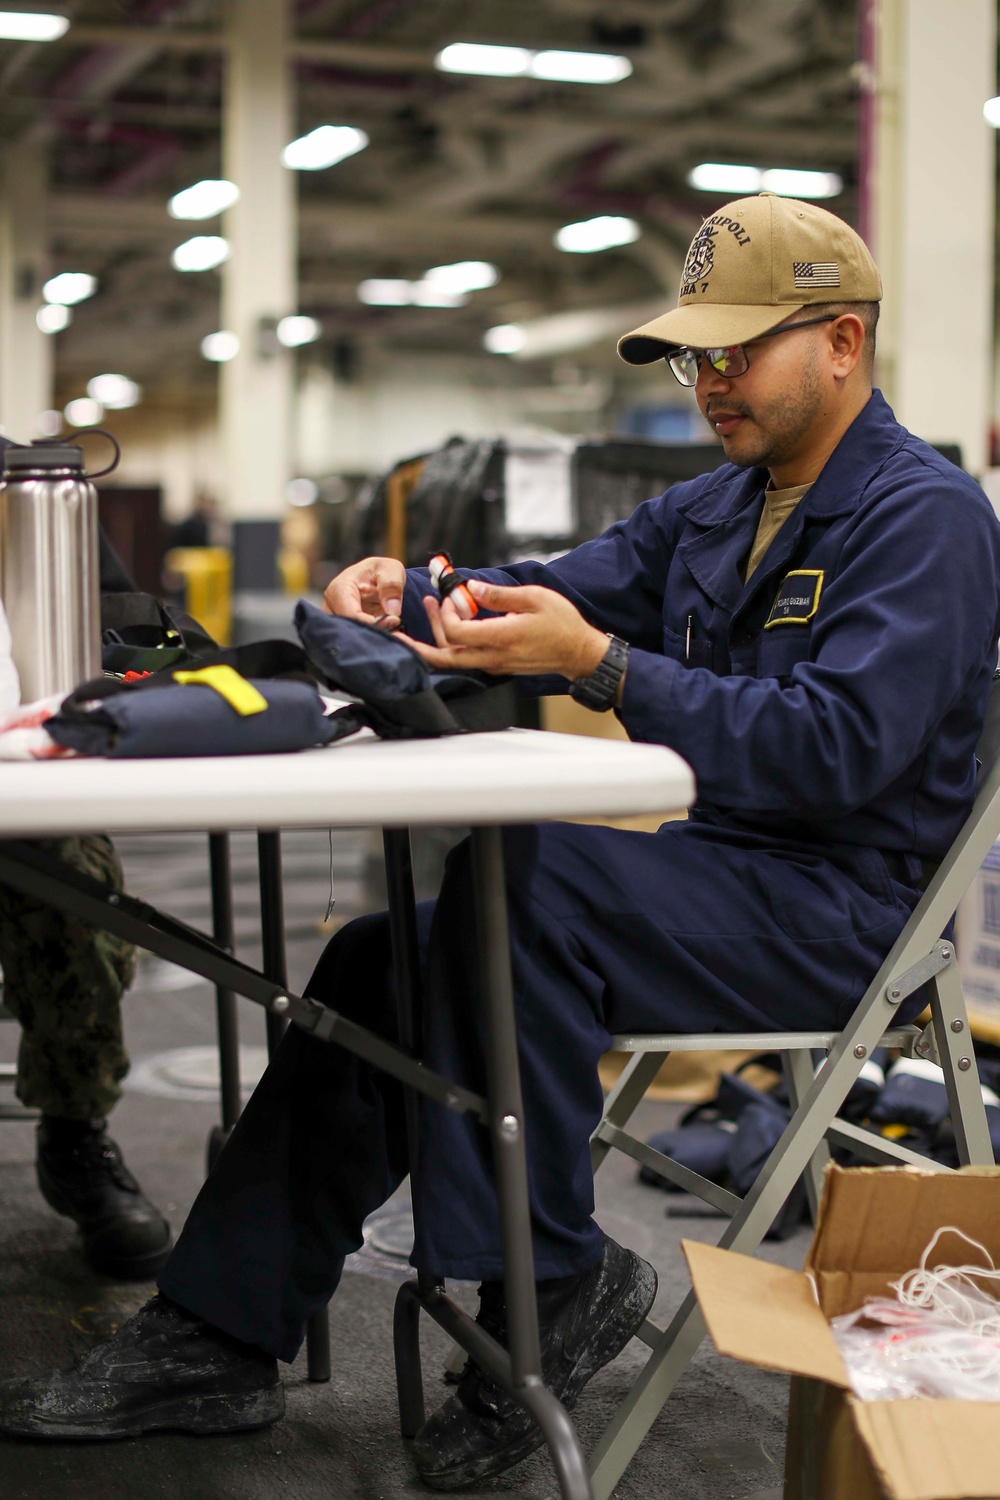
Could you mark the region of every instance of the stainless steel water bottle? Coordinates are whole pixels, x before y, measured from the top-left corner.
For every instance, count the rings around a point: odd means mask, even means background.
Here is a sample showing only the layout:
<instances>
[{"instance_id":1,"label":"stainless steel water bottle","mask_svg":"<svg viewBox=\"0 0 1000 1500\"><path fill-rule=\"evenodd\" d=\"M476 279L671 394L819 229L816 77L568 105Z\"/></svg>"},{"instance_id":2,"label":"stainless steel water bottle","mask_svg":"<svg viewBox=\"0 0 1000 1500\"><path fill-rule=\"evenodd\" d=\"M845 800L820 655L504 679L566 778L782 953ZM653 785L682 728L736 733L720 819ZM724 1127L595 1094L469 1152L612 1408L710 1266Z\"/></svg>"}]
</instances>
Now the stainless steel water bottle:
<instances>
[{"instance_id":1,"label":"stainless steel water bottle","mask_svg":"<svg viewBox=\"0 0 1000 1500\"><path fill-rule=\"evenodd\" d=\"M22 703L70 691L81 682L101 674L99 557L97 493L84 468L84 450L72 442L43 440L27 446L11 445L4 450L0 491L0 595L10 627L14 661L20 678Z\"/></svg>"}]
</instances>

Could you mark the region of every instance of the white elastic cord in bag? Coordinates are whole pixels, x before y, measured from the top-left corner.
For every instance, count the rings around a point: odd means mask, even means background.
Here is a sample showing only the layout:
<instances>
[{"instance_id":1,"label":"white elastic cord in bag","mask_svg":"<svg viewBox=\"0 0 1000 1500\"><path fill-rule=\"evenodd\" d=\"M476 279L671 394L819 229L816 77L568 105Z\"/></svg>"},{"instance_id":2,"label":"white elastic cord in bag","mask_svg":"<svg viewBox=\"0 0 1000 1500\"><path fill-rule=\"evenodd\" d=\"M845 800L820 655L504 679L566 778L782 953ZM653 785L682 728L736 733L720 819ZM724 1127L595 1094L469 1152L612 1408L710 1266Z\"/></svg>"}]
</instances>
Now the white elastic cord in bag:
<instances>
[{"instance_id":1,"label":"white elastic cord in bag","mask_svg":"<svg viewBox=\"0 0 1000 1500\"><path fill-rule=\"evenodd\" d=\"M989 1290L1000 1292L1000 1272L986 1248L952 1225L937 1230L922 1254L919 1266L891 1284L898 1298L868 1298L859 1310L832 1320L832 1330L856 1394L865 1401L921 1397L983 1401L1000 1401L1000 1302ZM971 1264L927 1266L928 1260L943 1235L952 1233L981 1254L987 1267Z\"/></svg>"}]
</instances>

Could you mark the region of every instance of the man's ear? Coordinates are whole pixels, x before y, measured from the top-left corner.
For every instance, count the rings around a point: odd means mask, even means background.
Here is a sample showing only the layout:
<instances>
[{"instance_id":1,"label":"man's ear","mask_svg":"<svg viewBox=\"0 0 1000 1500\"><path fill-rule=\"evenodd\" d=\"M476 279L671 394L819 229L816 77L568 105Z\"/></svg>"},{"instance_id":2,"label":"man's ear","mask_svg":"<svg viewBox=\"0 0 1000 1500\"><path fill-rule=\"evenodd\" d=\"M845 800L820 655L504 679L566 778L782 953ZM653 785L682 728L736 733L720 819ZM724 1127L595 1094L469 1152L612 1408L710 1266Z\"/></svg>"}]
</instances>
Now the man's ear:
<instances>
[{"instance_id":1,"label":"man's ear","mask_svg":"<svg viewBox=\"0 0 1000 1500\"><path fill-rule=\"evenodd\" d=\"M852 313L845 313L828 325L827 331L834 374L839 378L847 378L862 360L865 337L865 329L861 318Z\"/></svg>"}]
</instances>

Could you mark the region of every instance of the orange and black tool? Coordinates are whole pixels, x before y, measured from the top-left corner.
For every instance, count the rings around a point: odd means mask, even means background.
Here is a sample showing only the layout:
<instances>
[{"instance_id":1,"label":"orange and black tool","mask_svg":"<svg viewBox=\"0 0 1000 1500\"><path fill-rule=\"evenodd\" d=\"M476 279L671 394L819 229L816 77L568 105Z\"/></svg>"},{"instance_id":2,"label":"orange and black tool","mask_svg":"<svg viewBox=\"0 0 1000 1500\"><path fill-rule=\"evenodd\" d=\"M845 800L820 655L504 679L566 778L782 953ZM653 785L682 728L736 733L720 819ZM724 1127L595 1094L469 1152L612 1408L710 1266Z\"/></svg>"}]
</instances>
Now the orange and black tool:
<instances>
[{"instance_id":1,"label":"orange and black tool","mask_svg":"<svg viewBox=\"0 0 1000 1500\"><path fill-rule=\"evenodd\" d=\"M452 598L459 615L467 619L475 618L479 611L479 606L468 588L466 583L456 572L449 556L446 552L438 552L430 558L428 565L431 585L442 600Z\"/></svg>"}]
</instances>

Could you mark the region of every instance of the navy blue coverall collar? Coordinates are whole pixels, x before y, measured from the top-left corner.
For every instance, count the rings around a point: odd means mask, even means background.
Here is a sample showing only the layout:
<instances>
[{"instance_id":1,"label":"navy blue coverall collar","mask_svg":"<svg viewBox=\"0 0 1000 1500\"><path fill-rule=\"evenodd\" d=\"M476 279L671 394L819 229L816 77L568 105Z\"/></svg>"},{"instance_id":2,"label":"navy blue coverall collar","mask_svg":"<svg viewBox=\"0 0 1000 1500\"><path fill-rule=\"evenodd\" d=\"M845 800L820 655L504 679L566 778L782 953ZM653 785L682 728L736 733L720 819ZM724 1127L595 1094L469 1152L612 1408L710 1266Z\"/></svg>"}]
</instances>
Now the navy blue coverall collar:
<instances>
[{"instance_id":1,"label":"navy blue coverall collar","mask_svg":"<svg viewBox=\"0 0 1000 1500\"><path fill-rule=\"evenodd\" d=\"M741 568L756 532L764 490L768 479L767 470L751 468L734 491L732 484L733 466L723 466L716 481L693 500L677 508L695 526L707 528L702 534L681 543L677 551L699 586L716 605L735 614L743 609L790 561L808 521L827 519L854 511L872 474L905 442L905 431L900 428L880 392L876 390L840 441L811 488L778 533L748 585L744 585Z\"/></svg>"}]
</instances>

